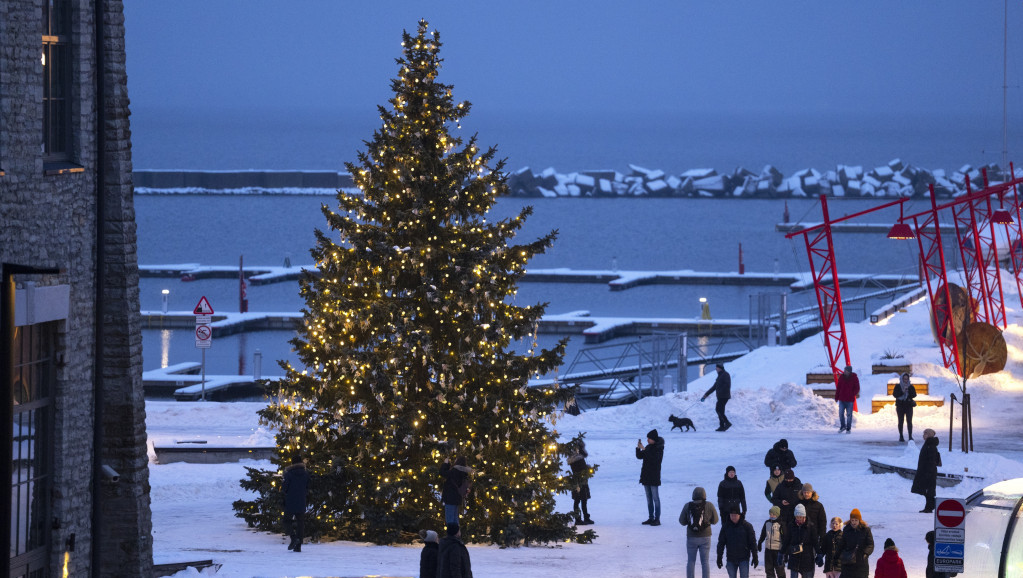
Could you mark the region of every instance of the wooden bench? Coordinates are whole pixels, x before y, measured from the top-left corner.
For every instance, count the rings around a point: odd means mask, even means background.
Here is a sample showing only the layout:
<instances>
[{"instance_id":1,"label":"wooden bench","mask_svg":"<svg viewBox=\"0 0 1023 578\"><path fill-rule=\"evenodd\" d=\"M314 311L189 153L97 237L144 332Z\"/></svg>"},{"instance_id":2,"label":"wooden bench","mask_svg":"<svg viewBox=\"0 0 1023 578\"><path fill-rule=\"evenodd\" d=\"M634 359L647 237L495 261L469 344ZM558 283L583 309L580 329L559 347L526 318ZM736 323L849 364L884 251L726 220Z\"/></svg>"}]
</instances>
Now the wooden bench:
<instances>
[{"instance_id":1,"label":"wooden bench","mask_svg":"<svg viewBox=\"0 0 1023 578\"><path fill-rule=\"evenodd\" d=\"M871 367L872 374L876 375L880 374L895 373L900 375L903 373L912 373L912 363L897 361L891 359L892 363L874 363Z\"/></svg>"},{"instance_id":2,"label":"wooden bench","mask_svg":"<svg viewBox=\"0 0 1023 578\"><path fill-rule=\"evenodd\" d=\"M830 371L826 372L806 372L806 385L817 384L833 384L835 379L832 373Z\"/></svg>"},{"instance_id":3,"label":"wooden bench","mask_svg":"<svg viewBox=\"0 0 1023 578\"><path fill-rule=\"evenodd\" d=\"M929 386L927 381L924 377L911 376L910 381L918 393L915 399L917 406L925 406L942 407L944 403L944 398L929 395ZM871 405L873 414L888 405L894 405L895 399L893 395L894 388L899 382L900 378L896 377L888 380L887 385L887 395L875 395L872 399Z\"/></svg>"}]
</instances>

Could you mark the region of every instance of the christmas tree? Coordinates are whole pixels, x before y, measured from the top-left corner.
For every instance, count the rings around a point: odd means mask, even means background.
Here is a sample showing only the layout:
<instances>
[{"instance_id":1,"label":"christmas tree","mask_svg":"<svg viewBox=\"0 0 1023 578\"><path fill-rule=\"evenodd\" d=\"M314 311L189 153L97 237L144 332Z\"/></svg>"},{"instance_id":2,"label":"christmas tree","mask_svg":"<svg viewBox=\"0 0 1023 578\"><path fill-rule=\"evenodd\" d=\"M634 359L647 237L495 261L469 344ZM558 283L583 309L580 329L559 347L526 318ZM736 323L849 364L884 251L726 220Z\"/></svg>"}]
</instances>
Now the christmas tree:
<instances>
[{"instance_id":1,"label":"christmas tree","mask_svg":"<svg viewBox=\"0 0 1023 578\"><path fill-rule=\"evenodd\" d=\"M440 466L446 458L465 457L473 470L471 490L461 517L463 540L505 545L568 540L575 536L570 514L555 513L554 495L568 489L568 477L560 472L568 444L559 444L553 421L572 391L562 387L526 387L530 377L546 374L562 363L564 341L551 349L536 348L536 329L546 305L515 305L516 286L529 259L551 247L556 231L525 245L508 245L533 210L528 206L515 217L492 222L484 218L499 196L508 192L503 161L494 163L496 149L479 150L475 135L466 141L449 133L469 112L469 103L453 101L452 87L438 82L440 37L421 20L415 37L405 31L390 108L379 107L382 124L355 163L346 164L362 194L338 194L339 211L322 208L332 235L317 230L313 256L319 270L300 279L305 323L292 343L304 368L281 362L287 377L272 386L277 393L260 413L262 421L277 430L276 470L250 469L242 485L258 497L234 503L238 515L257 528L279 532L281 521L280 471L296 454L306 458L312 476L306 531L328 537L382 543L410 541L420 528L443 529Z\"/></svg>"}]
</instances>

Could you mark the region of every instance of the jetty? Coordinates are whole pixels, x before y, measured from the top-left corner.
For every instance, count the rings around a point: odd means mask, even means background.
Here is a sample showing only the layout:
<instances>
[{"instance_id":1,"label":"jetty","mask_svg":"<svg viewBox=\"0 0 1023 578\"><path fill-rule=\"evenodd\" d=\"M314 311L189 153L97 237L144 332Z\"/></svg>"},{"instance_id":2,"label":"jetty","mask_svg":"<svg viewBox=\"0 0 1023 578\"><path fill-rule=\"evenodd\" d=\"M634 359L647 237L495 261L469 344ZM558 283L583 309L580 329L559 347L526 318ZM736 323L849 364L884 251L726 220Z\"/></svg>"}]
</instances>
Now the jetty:
<instances>
[{"instance_id":1,"label":"jetty","mask_svg":"<svg viewBox=\"0 0 1023 578\"><path fill-rule=\"evenodd\" d=\"M812 278L808 272L772 272L768 273L738 272L700 272L686 269L680 270L642 270L543 268L526 270L521 281L536 283L574 283L607 284L610 291L621 291L640 286L653 285L717 285L786 287L793 291L805 290L813 286ZM139 273L141 278L177 278L188 281L207 279L230 279L239 277L239 268L235 266L212 266L195 263L160 265L139 265ZM240 270L250 285L258 285L297 280L303 272L319 274L314 264L295 266L245 266ZM886 287L897 287L907 282L907 275L839 274L839 283L843 284L869 281L874 284Z\"/></svg>"},{"instance_id":2,"label":"jetty","mask_svg":"<svg viewBox=\"0 0 1023 578\"><path fill-rule=\"evenodd\" d=\"M262 376L258 378L252 375L206 375L205 383L200 375L201 365L197 362L185 362L143 372L143 392L146 397L192 401L204 398L217 401L262 395L266 393L262 380L278 381L284 376Z\"/></svg>"}]
</instances>

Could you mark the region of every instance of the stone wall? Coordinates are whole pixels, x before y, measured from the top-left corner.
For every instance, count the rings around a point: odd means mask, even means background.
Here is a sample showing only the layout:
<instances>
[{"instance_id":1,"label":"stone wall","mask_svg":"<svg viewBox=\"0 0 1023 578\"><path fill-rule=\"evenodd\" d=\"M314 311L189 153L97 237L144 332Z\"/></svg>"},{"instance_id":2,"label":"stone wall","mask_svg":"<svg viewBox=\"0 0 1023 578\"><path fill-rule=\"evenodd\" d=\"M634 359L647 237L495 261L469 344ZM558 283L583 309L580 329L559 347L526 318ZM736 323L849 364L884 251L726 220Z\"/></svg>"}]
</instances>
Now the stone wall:
<instances>
[{"instance_id":1,"label":"stone wall","mask_svg":"<svg viewBox=\"0 0 1023 578\"><path fill-rule=\"evenodd\" d=\"M72 2L72 156L81 171L47 176L41 152L42 118L41 10L39 0L1 0L0 5L0 171L0 262L61 269L60 275L15 277L16 281L70 286L70 316L61 324L55 396L53 504L51 573L63 567L65 548L72 533L76 543L67 563L69 576L146 576L152 573L151 521L141 378L141 345L134 215L132 200L130 133L128 118L122 2L104 1L105 102L96 102L97 72L93 2ZM103 460L122 475L118 484L101 483L100 536L93 536L94 386L102 383ZM103 182L99 187L97 112L101 103L106 112ZM97 262L97 210L103 205L102 226L105 252L102 264ZM97 279L102 279L102 330L97 332ZM94 538L99 541L101 568L92 569ZM98 353L101 357L102 380L94 379Z\"/></svg>"}]
</instances>

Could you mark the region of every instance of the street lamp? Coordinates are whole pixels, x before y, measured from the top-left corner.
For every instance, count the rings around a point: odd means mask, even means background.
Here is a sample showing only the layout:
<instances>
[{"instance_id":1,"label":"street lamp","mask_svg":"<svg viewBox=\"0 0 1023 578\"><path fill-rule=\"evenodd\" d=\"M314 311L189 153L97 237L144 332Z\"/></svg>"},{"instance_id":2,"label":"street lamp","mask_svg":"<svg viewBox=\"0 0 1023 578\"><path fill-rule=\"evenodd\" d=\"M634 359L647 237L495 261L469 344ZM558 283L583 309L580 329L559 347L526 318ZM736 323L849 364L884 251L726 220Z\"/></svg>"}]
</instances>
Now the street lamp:
<instances>
[{"instance_id":1,"label":"street lamp","mask_svg":"<svg viewBox=\"0 0 1023 578\"><path fill-rule=\"evenodd\" d=\"M900 202L900 216L899 221L894 224L887 235L889 239L904 240L909 240L917 238L909 225L903 222L903 204Z\"/></svg>"},{"instance_id":2,"label":"street lamp","mask_svg":"<svg viewBox=\"0 0 1023 578\"><path fill-rule=\"evenodd\" d=\"M709 304L707 298L701 297L698 301L702 304L701 309L701 319L706 320L712 320L711 316Z\"/></svg>"},{"instance_id":3,"label":"street lamp","mask_svg":"<svg viewBox=\"0 0 1023 578\"><path fill-rule=\"evenodd\" d=\"M162 295L162 312L165 316L168 312L169 300L169 295L170 291L168 289L164 289L161 291Z\"/></svg>"}]
</instances>

